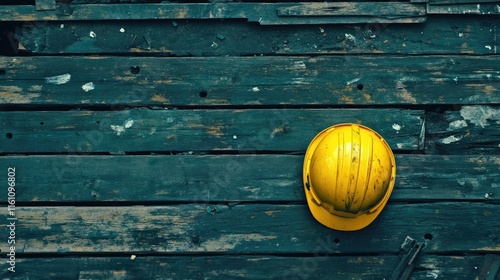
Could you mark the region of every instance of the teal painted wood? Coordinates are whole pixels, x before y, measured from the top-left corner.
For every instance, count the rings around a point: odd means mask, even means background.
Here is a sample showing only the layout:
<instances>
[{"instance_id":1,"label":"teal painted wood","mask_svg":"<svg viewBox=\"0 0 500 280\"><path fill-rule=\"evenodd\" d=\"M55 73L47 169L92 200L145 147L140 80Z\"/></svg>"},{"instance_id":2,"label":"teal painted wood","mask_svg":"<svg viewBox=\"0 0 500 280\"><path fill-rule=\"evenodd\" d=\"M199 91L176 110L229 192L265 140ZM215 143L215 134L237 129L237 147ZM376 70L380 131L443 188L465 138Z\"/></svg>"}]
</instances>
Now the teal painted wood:
<instances>
[{"instance_id":1,"label":"teal painted wood","mask_svg":"<svg viewBox=\"0 0 500 280\"><path fill-rule=\"evenodd\" d=\"M191 106L270 105L274 106L293 105L335 106L342 105L412 105L443 104L499 104L500 72L500 58L495 56L488 57L426 56L413 57L395 56L360 56L296 57L232 57L190 58L118 57L6 57L0 58L0 69L5 70L5 75L0 75L0 105L42 105L99 106L123 104L130 106Z\"/></svg>"},{"instance_id":2,"label":"teal painted wood","mask_svg":"<svg viewBox=\"0 0 500 280\"><path fill-rule=\"evenodd\" d=\"M32 54L118 54L172 56L221 56L278 55L377 54L445 54L449 55L480 54L494 54L495 38L499 31L495 20L480 21L473 17L460 17L459 21L455 17L443 16L433 16L424 24L415 25L397 24L322 25L272 26L261 26L239 21L226 22L218 21L177 20L172 22L156 21L149 21L145 24L140 21L84 21L66 22L62 25L56 22L38 22L19 25L15 34L25 52ZM90 30L97 35L93 38L89 36ZM217 34L224 35L223 40L217 38ZM484 46L492 46L491 50Z\"/></svg>"},{"instance_id":3,"label":"teal painted wood","mask_svg":"<svg viewBox=\"0 0 500 280\"><path fill-rule=\"evenodd\" d=\"M196 155L154 156L77 156L73 155L37 156L3 156L0 165L0 170L5 170L9 167L15 167L18 175L16 199L19 204L42 205L51 204L80 205L84 204L117 205L187 203L236 203L241 202L264 203L269 202L292 203L303 203L305 199L302 183L302 173L303 155L212 155L200 156ZM390 202L406 203L450 201L489 202L499 202L500 198L496 193L500 183L500 156L441 156L408 154L396 155L397 173L395 188L391 196ZM0 201L7 201L7 192L0 192ZM7 181L6 175L2 174L0 180Z\"/></svg>"},{"instance_id":4,"label":"teal painted wood","mask_svg":"<svg viewBox=\"0 0 500 280\"><path fill-rule=\"evenodd\" d=\"M427 114L426 150L431 153L458 154L500 154L500 106L456 106L453 111L446 111L442 114L437 114L431 113Z\"/></svg>"},{"instance_id":5,"label":"teal painted wood","mask_svg":"<svg viewBox=\"0 0 500 280\"><path fill-rule=\"evenodd\" d=\"M32 153L36 152L53 153L83 154L93 152L108 152L112 153L139 152L212 151L226 152L233 151L255 152L260 151L305 151L314 136L327 127L344 122L362 123L377 131L386 138L390 146L396 150L418 150L423 144L421 134L423 130L423 110L383 109L309 109L305 110L295 109L267 110L258 109L250 110L165 110L133 109L118 111L66 111L0 112L0 153Z\"/></svg>"},{"instance_id":6,"label":"teal painted wood","mask_svg":"<svg viewBox=\"0 0 500 280\"><path fill-rule=\"evenodd\" d=\"M196 276L205 279L315 279L330 279L333 275L347 279L384 279L391 275L392 271L397 265L399 260L397 256L392 255L372 256L329 256L325 254L315 254L313 247L310 256L298 257L284 257L264 255L258 256L201 256L197 257L187 256L150 256L136 255L135 259L132 255L120 257L98 257L20 258L15 275L17 279L73 279L81 278L90 279L161 279L169 275L179 279L191 279ZM445 279L475 279L485 258L481 256L451 256L425 255L417 257L415 270L412 275L412 279L427 280L436 276ZM1 269L0 277L7 279L13 275ZM326 246L318 242L317 247Z\"/></svg>"},{"instance_id":7,"label":"teal painted wood","mask_svg":"<svg viewBox=\"0 0 500 280\"><path fill-rule=\"evenodd\" d=\"M162 253L180 254L187 253L213 253L236 254L248 253L269 254L291 254L311 252L321 239L334 246L319 251L335 254L397 254L403 239L408 235L421 239L425 237L430 239L425 249L426 253L446 253L459 251L463 254L484 253L500 253L500 241L497 236L500 221L497 217L498 205L487 203L441 202L434 203L400 204L389 203L375 221L366 229L354 232L339 232L323 226L312 217L306 205L242 204L231 206L224 204L186 204L162 206L92 207L17 207L16 245L20 253L87 253L91 254L119 252L124 254L141 253L157 254ZM1 227L0 234L8 236L8 227ZM8 243L4 242L0 245L1 251L6 252Z\"/></svg>"},{"instance_id":8,"label":"teal painted wood","mask_svg":"<svg viewBox=\"0 0 500 280\"><path fill-rule=\"evenodd\" d=\"M377 3L363 2L359 3L353 2L337 3L324 4L318 3L181 3L161 3L136 5L132 4L110 5L103 4L73 5L59 5L57 10L36 12L33 6L1 6L0 13L0 21L62 21L85 20L139 20L184 19L243 19L263 25L306 24L389 23L417 23L425 21L426 11L425 6L406 3L390 2L381 5ZM316 14L312 17L300 16L301 12L295 12L293 16L282 10L296 7L301 4L301 11L307 10L306 14Z\"/></svg>"}]
</instances>

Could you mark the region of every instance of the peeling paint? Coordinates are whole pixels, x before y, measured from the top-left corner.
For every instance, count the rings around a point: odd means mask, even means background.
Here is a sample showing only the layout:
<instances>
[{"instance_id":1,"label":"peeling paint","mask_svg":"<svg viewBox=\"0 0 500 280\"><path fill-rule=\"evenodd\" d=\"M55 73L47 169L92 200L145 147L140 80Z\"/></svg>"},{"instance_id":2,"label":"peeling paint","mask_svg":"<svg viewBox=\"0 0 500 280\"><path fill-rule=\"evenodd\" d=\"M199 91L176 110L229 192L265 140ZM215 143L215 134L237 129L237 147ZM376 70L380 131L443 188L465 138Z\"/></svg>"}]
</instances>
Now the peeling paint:
<instances>
[{"instance_id":1,"label":"peeling paint","mask_svg":"<svg viewBox=\"0 0 500 280\"><path fill-rule=\"evenodd\" d=\"M440 142L444 144L448 144L459 141L464 137L462 136L458 136L458 137L454 135L452 135L450 136L440 140Z\"/></svg>"},{"instance_id":2,"label":"peeling paint","mask_svg":"<svg viewBox=\"0 0 500 280\"><path fill-rule=\"evenodd\" d=\"M67 73L66 74L58 75L59 76L45 77L46 84L47 83L59 85L65 84L69 82L71 78L71 74Z\"/></svg>"},{"instance_id":3,"label":"peeling paint","mask_svg":"<svg viewBox=\"0 0 500 280\"><path fill-rule=\"evenodd\" d=\"M398 134L401 129L401 125L395 123L395 124L392 125L392 128L398 132Z\"/></svg>"},{"instance_id":4,"label":"peeling paint","mask_svg":"<svg viewBox=\"0 0 500 280\"><path fill-rule=\"evenodd\" d=\"M458 120L451 122L449 125L448 130L453 131L453 130L457 130L468 126L465 120Z\"/></svg>"},{"instance_id":5,"label":"peeling paint","mask_svg":"<svg viewBox=\"0 0 500 280\"><path fill-rule=\"evenodd\" d=\"M85 84L82 87L82 89L86 92L90 91L95 89L95 86L93 82L89 82Z\"/></svg>"},{"instance_id":6,"label":"peeling paint","mask_svg":"<svg viewBox=\"0 0 500 280\"><path fill-rule=\"evenodd\" d=\"M500 109L495 109L489 106L463 106L460 111L460 115L466 120L470 122L483 128L489 125L488 120L495 121L500 121Z\"/></svg>"},{"instance_id":7,"label":"peeling paint","mask_svg":"<svg viewBox=\"0 0 500 280\"><path fill-rule=\"evenodd\" d=\"M307 69L307 68L304 62L302 61L295 61L294 64L294 68L297 69L303 70Z\"/></svg>"},{"instance_id":8,"label":"peeling paint","mask_svg":"<svg viewBox=\"0 0 500 280\"><path fill-rule=\"evenodd\" d=\"M110 125L111 129L116 132L117 135L119 136L127 130L125 129L127 129L133 126L134 122L134 120L130 119L126 119L128 120L124 121L122 125Z\"/></svg>"}]
</instances>

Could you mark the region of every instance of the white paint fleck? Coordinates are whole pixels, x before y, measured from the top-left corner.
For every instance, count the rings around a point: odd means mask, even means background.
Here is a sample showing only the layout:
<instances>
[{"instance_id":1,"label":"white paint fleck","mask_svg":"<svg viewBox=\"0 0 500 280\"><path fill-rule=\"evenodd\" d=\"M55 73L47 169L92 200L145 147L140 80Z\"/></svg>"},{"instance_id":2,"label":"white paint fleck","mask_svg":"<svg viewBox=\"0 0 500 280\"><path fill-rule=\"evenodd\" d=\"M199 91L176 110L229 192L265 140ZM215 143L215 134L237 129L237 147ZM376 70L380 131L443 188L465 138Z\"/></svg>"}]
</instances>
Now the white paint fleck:
<instances>
[{"instance_id":1,"label":"white paint fleck","mask_svg":"<svg viewBox=\"0 0 500 280\"><path fill-rule=\"evenodd\" d=\"M460 115L466 120L473 124L478 125L482 127L488 126L488 120L496 121L500 121L500 109L496 109L492 107L488 106L463 106L460 111Z\"/></svg>"},{"instance_id":2,"label":"white paint fleck","mask_svg":"<svg viewBox=\"0 0 500 280\"><path fill-rule=\"evenodd\" d=\"M403 148L403 144L401 143L397 143L397 147L400 149Z\"/></svg>"},{"instance_id":3,"label":"white paint fleck","mask_svg":"<svg viewBox=\"0 0 500 280\"><path fill-rule=\"evenodd\" d=\"M233 135L232 139L233 137L233 140L236 140L237 139L237 135Z\"/></svg>"},{"instance_id":4,"label":"white paint fleck","mask_svg":"<svg viewBox=\"0 0 500 280\"><path fill-rule=\"evenodd\" d=\"M97 37L96 36L96 33L94 31L90 31L89 36L93 38Z\"/></svg>"},{"instance_id":5,"label":"white paint fleck","mask_svg":"<svg viewBox=\"0 0 500 280\"><path fill-rule=\"evenodd\" d=\"M323 28L321 27L319 27L320 33L324 33L325 32Z\"/></svg>"},{"instance_id":6,"label":"white paint fleck","mask_svg":"<svg viewBox=\"0 0 500 280\"><path fill-rule=\"evenodd\" d=\"M346 85L350 85L359 81L360 80L362 79L360 78L356 78L351 80L346 82Z\"/></svg>"},{"instance_id":7,"label":"white paint fleck","mask_svg":"<svg viewBox=\"0 0 500 280\"><path fill-rule=\"evenodd\" d=\"M463 33L459 33L458 35L459 37L463 37Z\"/></svg>"},{"instance_id":8,"label":"white paint fleck","mask_svg":"<svg viewBox=\"0 0 500 280\"><path fill-rule=\"evenodd\" d=\"M167 119L167 123L172 123L174 120L174 118L172 117L168 117Z\"/></svg>"},{"instance_id":9,"label":"white paint fleck","mask_svg":"<svg viewBox=\"0 0 500 280\"><path fill-rule=\"evenodd\" d=\"M485 48L489 50L492 50L492 47L489 45L485 45Z\"/></svg>"},{"instance_id":10,"label":"white paint fleck","mask_svg":"<svg viewBox=\"0 0 500 280\"><path fill-rule=\"evenodd\" d=\"M111 129L116 132L116 133L119 137L121 134L121 133L125 132L125 130L124 126L118 125L110 125Z\"/></svg>"},{"instance_id":11,"label":"white paint fleck","mask_svg":"<svg viewBox=\"0 0 500 280\"><path fill-rule=\"evenodd\" d=\"M134 124L134 120L130 119L128 119L128 121L127 119L125 123L124 121L124 127L127 128L133 127L131 126Z\"/></svg>"},{"instance_id":12,"label":"white paint fleck","mask_svg":"<svg viewBox=\"0 0 500 280\"><path fill-rule=\"evenodd\" d=\"M124 28L120 28L119 32L124 33L125 31L125 29Z\"/></svg>"},{"instance_id":13,"label":"white paint fleck","mask_svg":"<svg viewBox=\"0 0 500 280\"><path fill-rule=\"evenodd\" d=\"M130 259L133 260L137 259L136 258L136 255L131 255Z\"/></svg>"},{"instance_id":14,"label":"white paint fleck","mask_svg":"<svg viewBox=\"0 0 500 280\"><path fill-rule=\"evenodd\" d=\"M60 75L57 76L47 77L45 77L46 84L47 83L49 83L59 85L64 84L70 81L71 77L72 76L68 73Z\"/></svg>"},{"instance_id":15,"label":"white paint fleck","mask_svg":"<svg viewBox=\"0 0 500 280\"><path fill-rule=\"evenodd\" d=\"M401 125L397 124L393 124L392 127L393 129L399 132L401 129L402 128Z\"/></svg>"},{"instance_id":16,"label":"white paint fleck","mask_svg":"<svg viewBox=\"0 0 500 280\"><path fill-rule=\"evenodd\" d=\"M462 135L458 136L458 137L454 135L452 135L450 136L440 140L441 143L446 144L448 144L459 141L464 137Z\"/></svg>"},{"instance_id":17,"label":"white paint fleck","mask_svg":"<svg viewBox=\"0 0 500 280\"><path fill-rule=\"evenodd\" d=\"M496 5L497 13L500 13L500 5Z\"/></svg>"},{"instance_id":18,"label":"white paint fleck","mask_svg":"<svg viewBox=\"0 0 500 280\"><path fill-rule=\"evenodd\" d=\"M459 77L456 77L452 80L455 81L457 83L459 79L457 78Z\"/></svg>"},{"instance_id":19,"label":"white paint fleck","mask_svg":"<svg viewBox=\"0 0 500 280\"><path fill-rule=\"evenodd\" d=\"M82 89L86 92L90 91L95 89L95 86L93 82L89 82L85 84L82 87Z\"/></svg>"},{"instance_id":20,"label":"white paint fleck","mask_svg":"<svg viewBox=\"0 0 500 280\"><path fill-rule=\"evenodd\" d=\"M351 35L353 34L347 33L346 32L345 37L346 39L353 42L357 40L356 39L355 36Z\"/></svg>"},{"instance_id":21,"label":"white paint fleck","mask_svg":"<svg viewBox=\"0 0 500 280\"><path fill-rule=\"evenodd\" d=\"M154 135L152 134L156 133L157 129L158 128L154 127L150 129L150 131L149 135Z\"/></svg>"},{"instance_id":22,"label":"white paint fleck","mask_svg":"<svg viewBox=\"0 0 500 280\"><path fill-rule=\"evenodd\" d=\"M64 24L61 24L60 27L62 29L65 27Z\"/></svg>"},{"instance_id":23,"label":"white paint fleck","mask_svg":"<svg viewBox=\"0 0 500 280\"><path fill-rule=\"evenodd\" d=\"M453 130L457 130L468 126L466 121L464 120L458 120L451 122L449 125L448 130L453 131Z\"/></svg>"},{"instance_id":24,"label":"white paint fleck","mask_svg":"<svg viewBox=\"0 0 500 280\"><path fill-rule=\"evenodd\" d=\"M116 132L117 135L119 136L126 131L126 129L130 128L134 124L134 120L130 119L128 119L124 121L122 125L110 125L111 129Z\"/></svg>"},{"instance_id":25,"label":"white paint fleck","mask_svg":"<svg viewBox=\"0 0 500 280\"><path fill-rule=\"evenodd\" d=\"M254 92L258 92L261 90L257 87L253 87L252 90Z\"/></svg>"}]
</instances>

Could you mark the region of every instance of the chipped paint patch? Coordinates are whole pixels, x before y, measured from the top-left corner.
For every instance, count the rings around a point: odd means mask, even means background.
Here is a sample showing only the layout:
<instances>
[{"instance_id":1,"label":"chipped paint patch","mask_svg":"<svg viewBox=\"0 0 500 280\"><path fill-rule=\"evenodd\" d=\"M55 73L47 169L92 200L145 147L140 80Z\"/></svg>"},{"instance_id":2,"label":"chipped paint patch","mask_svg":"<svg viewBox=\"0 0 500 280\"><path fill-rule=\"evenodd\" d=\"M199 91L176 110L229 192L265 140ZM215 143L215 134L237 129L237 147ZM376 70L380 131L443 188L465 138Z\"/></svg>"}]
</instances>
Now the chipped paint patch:
<instances>
[{"instance_id":1,"label":"chipped paint patch","mask_svg":"<svg viewBox=\"0 0 500 280\"><path fill-rule=\"evenodd\" d=\"M344 35L346 39L350 41L355 42L356 40L355 36L351 35L353 34L347 33Z\"/></svg>"},{"instance_id":2,"label":"chipped paint patch","mask_svg":"<svg viewBox=\"0 0 500 280\"><path fill-rule=\"evenodd\" d=\"M250 90L253 92L258 92L261 90L257 87L254 87Z\"/></svg>"},{"instance_id":3,"label":"chipped paint patch","mask_svg":"<svg viewBox=\"0 0 500 280\"><path fill-rule=\"evenodd\" d=\"M93 82L89 82L87 83L82 86L82 90L84 90L86 92L90 91L95 89L95 86Z\"/></svg>"},{"instance_id":4,"label":"chipped paint patch","mask_svg":"<svg viewBox=\"0 0 500 280\"><path fill-rule=\"evenodd\" d=\"M400 149L403 148L404 145L401 143L397 143L397 147Z\"/></svg>"},{"instance_id":5,"label":"chipped paint patch","mask_svg":"<svg viewBox=\"0 0 500 280\"><path fill-rule=\"evenodd\" d=\"M459 141L464 137L462 135L457 137L458 136L452 135L450 136L440 140L441 143L446 144L448 144Z\"/></svg>"},{"instance_id":6,"label":"chipped paint patch","mask_svg":"<svg viewBox=\"0 0 500 280\"><path fill-rule=\"evenodd\" d=\"M201 249L205 251L212 252L233 250L239 245L244 242L260 242L268 240L276 239L276 236L264 236L266 235L251 233L253 234L228 234L221 236L218 238L211 239L206 241L201 244Z\"/></svg>"},{"instance_id":7,"label":"chipped paint patch","mask_svg":"<svg viewBox=\"0 0 500 280\"><path fill-rule=\"evenodd\" d=\"M46 84L47 83L59 85L65 84L69 82L71 78L71 74L67 73L66 74L58 75L59 76L45 77Z\"/></svg>"},{"instance_id":8,"label":"chipped paint patch","mask_svg":"<svg viewBox=\"0 0 500 280\"><path fill-rule=\"evenodd\" d=\"M9 104L28 104L32 102L32 100L37 98L41 95L37 93L25 94L19 93L21 92L21 88L20 87L12 86L0 86L0 103Z\"/></svg>"},{"instance_id":9,"label":"chipped paint patch","mask_svg":"<svg viewBox=\"0 0 500 280\"><path fill-rule=\"evenodd\" d=\"M392 128L398 132L398 134L401 129L402 128L401 125L397 124L393 124L392 127Z\"/></svg>"},{"instance_id":10,"label":"chipped paint patch","mask_svg":"<svg viewBox=\"0 0 500 280\"><path fill-rule=\"evenodd\" d=\"M396 89L399 90L399 93L397 93L398 97L400 97L403 101L414 104L418 102L417 101L406 88L403 81L397 81L396 85Z\"/></svg>"},{"instance_id":11,"label":"chipped paint patch","mask_svg":"<svg viewBox=\"0 0 500 280\"><path fill-rule=\"evenodd\" d=\"M125 129L127 129L133 126L134 122L134 120L130 119L126 119L128 120L124 121L122 125L110 125L111 129L119 136L127 130Z\"/></svg>"},{"instance_id":12,"label":"chipped paint patch","mask_svg":"<svg viewBox=\"0 0 500 280\"><path fill-rule=\"evenodd\" d=\"M466 120L470 122L483 128L489 125L488 120L495 121L500 121L500 109L495 109L489 106L463 106L460 111L460 115Z\"/></svg>"},{"instance_id":13,"label":"chipped paint patch","mask_svg":"<svg viewBox=\"0 0 500 280\"><path fill-rule=\"evenodd\" d=\"M153 95L150 100L152 101L159 102L163 103L168 102L168 99L161 95L157 94L153 94Z\"/></svg>"},{"instance_id":14,"label":"chipped paint patch","mask_svg":"<svg viewBox=\"0 0 500 280\"><path fill-rule=\"evenodd\" d=\"M458 120L451 122L449 125L448 130L452 130L451 131L460 129L468 126L465 120Z\"/></svg>"}]
</instances>

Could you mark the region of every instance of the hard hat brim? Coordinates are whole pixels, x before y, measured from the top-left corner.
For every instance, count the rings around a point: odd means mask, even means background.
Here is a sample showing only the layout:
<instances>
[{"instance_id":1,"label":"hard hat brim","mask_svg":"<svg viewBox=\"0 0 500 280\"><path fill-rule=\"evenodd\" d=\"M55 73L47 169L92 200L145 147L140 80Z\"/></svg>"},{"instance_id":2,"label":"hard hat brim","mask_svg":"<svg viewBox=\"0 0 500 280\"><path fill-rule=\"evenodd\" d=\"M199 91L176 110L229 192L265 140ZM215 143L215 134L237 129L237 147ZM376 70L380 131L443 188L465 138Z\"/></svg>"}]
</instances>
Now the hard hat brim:
<instances>
[{"instance_id":1,"label":"hard hat brim","mask_svg":"<svg viewBox=\"0 0 500 280\"><path fill-rule=\"evenodd\" d=\"M388 144L384 141L386 147L391 154L392 172L392 178L385 195L377 207L368 212L355 217L349 218L333 214L324 207L316 203L312 193L307 187L308 181L309 163L319 142L332 130L340 126L350 125L352 124L339 124L328 128L319 133L311 142L306 152L304 160L303 177L303 185L308 206L314 218L323 225L332 229L343 231L354 231L362 229L371 224L379 215L388 201L394 187L395 181L395 171L396 167L395 160L391 149ZM378 135L379 134L367 127L359 125L369 130ZM383 138L379 135L382 140Z\"/></svg>"}]
</instances>

